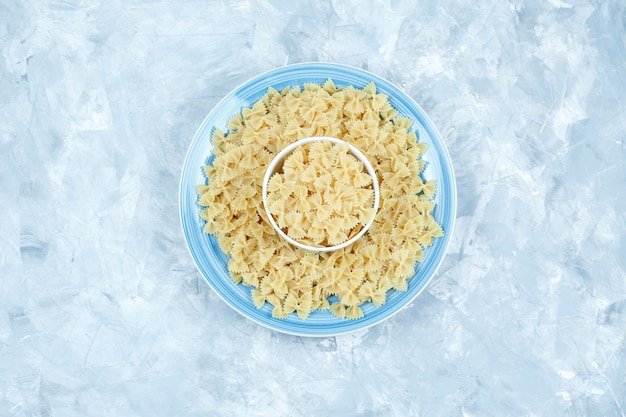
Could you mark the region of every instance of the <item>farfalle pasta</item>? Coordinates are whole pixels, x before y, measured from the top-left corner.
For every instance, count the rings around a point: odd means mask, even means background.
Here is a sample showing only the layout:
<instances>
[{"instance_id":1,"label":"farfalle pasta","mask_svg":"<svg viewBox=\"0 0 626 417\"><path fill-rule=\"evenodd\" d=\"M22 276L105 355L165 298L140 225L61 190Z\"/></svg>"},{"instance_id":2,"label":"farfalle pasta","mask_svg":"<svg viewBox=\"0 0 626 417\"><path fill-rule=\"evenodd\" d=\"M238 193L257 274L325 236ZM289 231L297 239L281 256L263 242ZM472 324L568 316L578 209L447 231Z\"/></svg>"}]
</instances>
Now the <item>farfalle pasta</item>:
<instances>
[{"instance_id":1,"label":"farfalle pasta","mask_svg":"<svg viewBox=\"0 0 626 417\"><path fill-rule=\"evenodd\" d=\"M334 144L329 141L320 140L302 145L287 156L283 162L281 171L273 174L269 179L266 204L277 225L293 240L312 247L324 247L342 244L358 234L375 215L373 180L361 161L352 154L347 143Z\"/></svg>"},{"instance_id":2,"label":"farfalle pasta","mask_svg":"<svg viewBox=\"0 0 626 417\"><path fill-rule=\"evenodd\" d=\"M424 181L420 175L424 167L421 157L427 148L410 129L412 122L398 113L372 83L361 89L350 86L341 88L329 80L322 84L306 83L301 87L287 87L280 91L270 87L262 98L230 119L224 131L217 126L212 134L213 156L204 168L207 182L197 186L200 215L205 221L203 231L216 237L223 252L229 256L228 269L234 282L251 287L251 300L259 309L269 302L274 318L285 318L294 313L304 320L314 310L328 310L338 318L357 319L363 317L362 303L370 302L377 307L383 305L390 290L406 291L416 263L423 261L423 249L431 245L433 239L443 236L443 231L432 215L434 204L431 200L436 190L435 180ZM360 239L346 247L332 252L314 252L296 248L280 237L269 223L262 201L262 183L267 166L278 152L295 141L312 136L334 137L353 144L364 153L375 168L380 190L380 207L370 228ZM285 164L283 172L272 177L269 186L273 194L270 209L281 227L288 228L291 237L313 243L338 242L354 234L368 217L367 209L372 195L369 177L345 150L325 142L316 142ZM329 192L336 186L341 192Z\"/></svg>"}]
</instances>

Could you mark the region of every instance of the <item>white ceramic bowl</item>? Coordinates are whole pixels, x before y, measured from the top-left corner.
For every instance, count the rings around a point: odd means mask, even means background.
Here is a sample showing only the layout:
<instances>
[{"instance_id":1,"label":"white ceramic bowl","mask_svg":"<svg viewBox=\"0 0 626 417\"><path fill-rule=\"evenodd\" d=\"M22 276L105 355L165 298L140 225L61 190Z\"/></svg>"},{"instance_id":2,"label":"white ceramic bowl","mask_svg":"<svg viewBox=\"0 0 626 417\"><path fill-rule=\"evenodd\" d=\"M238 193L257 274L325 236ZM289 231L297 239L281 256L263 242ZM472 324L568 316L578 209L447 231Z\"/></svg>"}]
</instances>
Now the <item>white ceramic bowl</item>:
<instances>
[{"instance_id":1,"label":"white ceramic bowl","mask_svg":"<svg viewBox=\"0 0 626 417\"><path fill-rule=\"evenodd\" d=\"M355 242L365 234L374 221L379 206L380 196L379 186L376 174L372 165L365 155L355 146L337 138L317 136L301 139L287 146L276 155L268 166L262 184L262 193L263 203L266 213L271 224L277 233L291 244L295 246L309 251L328 252L338 250L348 246ZM350 151L356 158L362 162L368 173L372 177L374 194L374 214L358 233L348 240L340 244L332 246L312 246L304 244L292 238L279 227L268 207L267 202L268 191L267 190L269 181L271 177L277 170L285 159L298 148L308 144L321 141L326 141L335 144L343 144L348 146Z\"/></svg>"}]
</instances>

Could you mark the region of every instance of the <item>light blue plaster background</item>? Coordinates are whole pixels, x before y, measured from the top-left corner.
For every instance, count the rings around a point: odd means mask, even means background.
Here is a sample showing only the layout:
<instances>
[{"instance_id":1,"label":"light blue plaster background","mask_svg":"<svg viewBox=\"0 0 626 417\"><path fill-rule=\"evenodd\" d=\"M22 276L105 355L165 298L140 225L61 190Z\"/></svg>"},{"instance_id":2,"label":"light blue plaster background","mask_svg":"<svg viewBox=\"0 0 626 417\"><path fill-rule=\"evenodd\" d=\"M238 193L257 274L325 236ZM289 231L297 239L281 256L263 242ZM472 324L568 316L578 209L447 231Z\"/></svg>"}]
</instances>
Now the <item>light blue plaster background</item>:
<instances>
[{"instance_id":1,"label":"light blue plaster background","mask_svg":"<svg viewBox=\"0 0 626 417\"><path fill-rule=\"evenodd\" d=\"M0 4L0 416L22 416L618 416L626 416L626 7L621 0L289 1L3 0ZM258 73L286 64L310 61L338 62L367 69L395 83L421 104L441 131L456 168L459 200L457 226L449 252L433 282L409 308L371 330L336 338L306 339L274 333L244 319L221 301L201 279L184 244L177 211L177 185L186 148L205 115L229 90Z\"/></svg>"}]
</instances>

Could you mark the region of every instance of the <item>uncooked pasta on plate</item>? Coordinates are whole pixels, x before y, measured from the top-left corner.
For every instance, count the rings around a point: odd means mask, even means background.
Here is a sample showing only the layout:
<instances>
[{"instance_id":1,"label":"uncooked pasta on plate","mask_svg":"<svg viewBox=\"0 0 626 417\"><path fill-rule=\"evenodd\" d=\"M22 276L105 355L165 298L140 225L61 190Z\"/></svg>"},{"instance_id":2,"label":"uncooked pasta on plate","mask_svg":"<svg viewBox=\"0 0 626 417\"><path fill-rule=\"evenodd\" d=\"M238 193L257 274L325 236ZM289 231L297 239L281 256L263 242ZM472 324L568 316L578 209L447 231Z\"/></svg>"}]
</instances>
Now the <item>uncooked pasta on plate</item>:
<instances>
[{"instance_id":1,"label":"uncooked pasta on plate","mask_svg":"<svg viewBox=\"0 0 626 417\"><path fill-rule=\"evenodd\" d=\"M435 205L432 199L437 189L435 179L425 180L420 175L425 167L422 157L427 148L411 129L412 120L399 114L373 81L362 88L352 86L338 87L331 78L323 83L305 83L301 86L287 86L280 90L270 87L260 99L233 116L226 126L215 126L212 134L213 154L205 168L206 182L196 187L204 232L216 237L222 251L229 257L228 270L233 281L252 288L250 302L261 308L268 302L272 307L272 317L283 319L294 313L304 321L315 310L328 310L339 319L361 319L364 315L361 305L370 302L377 307L384 305L389 291L406 291L417 262L423 261L424 250L444 234L442 228L432 215ZM380 187L380 207L371 228L355 243L334 252L315 252L296 248L280 237L269 223L262 202L262 182L267 167L274 155L295 141L313 136L338 138L355 146L365 154L374 167ZM280 226L291 238L311 244L335 244L350 239L371 215L371 178L355 158L343 147L319 142L300 150L285 161L282 172L271 177L269 209Z\"/></svg>"}]
</instances>

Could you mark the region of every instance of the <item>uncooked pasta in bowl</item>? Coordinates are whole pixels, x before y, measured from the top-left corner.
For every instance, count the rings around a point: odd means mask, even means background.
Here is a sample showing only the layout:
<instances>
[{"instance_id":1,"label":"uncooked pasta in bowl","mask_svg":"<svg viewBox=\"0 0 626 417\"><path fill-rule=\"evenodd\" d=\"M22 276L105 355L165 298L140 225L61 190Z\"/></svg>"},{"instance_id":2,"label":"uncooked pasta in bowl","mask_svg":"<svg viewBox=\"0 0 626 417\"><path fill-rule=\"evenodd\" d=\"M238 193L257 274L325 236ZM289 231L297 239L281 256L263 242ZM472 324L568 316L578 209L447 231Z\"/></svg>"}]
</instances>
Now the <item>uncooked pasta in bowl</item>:
<instances>
[{"instance_id":1,"label":"uncooked pasta in bowl","mask_svg":"<svg viewBox=\"0 0 626 417\"><path fill-rule=\"evenodd\" d=\"M263 204L268 220L278 234L294 246L310 251L330 252L344 248L354 243L364 235L374 222L380 204L380 193L376 171L365 154L353 145L339 139L330 137L310 137L297 140L281 150L267 167L262 186Z\"/></svg>"},{"instance_id":2,"label":"uncooked pasta in bowl","mask_svg":"<svg viewBox=\"0 0 626 417\"><path fill-rule=\"evenodd\" d=\"M207 116L191 144L183 170L180 195L181 220L190 251L207 282L230 305L245 316L272 329L298 335L325 336L344 333L368 327L391 316L415 298L433 276L444 255L453 226L456 203L454 176L442 139L419 106L390 83L368 72L345 66L329 64L302 64L284 67L257 77L232 92ZM289 146L310 137L339 139L345 146L327 141L312 142L284 160L280 173L274 173L263 189L263 180L274 157ZM374 208L374 182L361 161L348 152L348 145L360 150L375 174L377 204ZM301 249L328 247L349 243L333 251Z\"/></svg>"}]
</instances>

